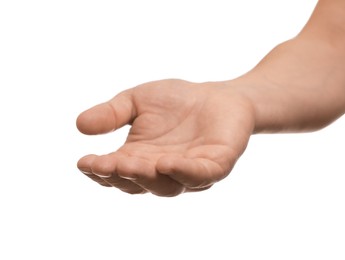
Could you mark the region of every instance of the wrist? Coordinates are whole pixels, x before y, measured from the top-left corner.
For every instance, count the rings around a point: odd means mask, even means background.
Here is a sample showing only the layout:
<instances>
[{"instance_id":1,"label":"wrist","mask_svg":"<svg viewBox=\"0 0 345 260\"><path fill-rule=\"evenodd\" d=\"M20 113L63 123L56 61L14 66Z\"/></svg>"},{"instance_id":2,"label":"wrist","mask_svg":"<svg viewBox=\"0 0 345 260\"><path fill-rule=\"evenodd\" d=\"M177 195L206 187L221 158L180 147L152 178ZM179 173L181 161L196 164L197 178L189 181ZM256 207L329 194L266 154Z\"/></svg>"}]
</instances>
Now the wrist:
<instances>
[{"instance_id":1,"label":"wrist","mask_svg":"<svg viewBox=\"0 0 345 260\"><path fill-rule=\"evenodd\" d=\"M270 132L291 132L314 131L322 128L329 124L340 116L345 112L345 74L343 73L345 69L345 57L340 56L339 52L323 41L318 42L304 38L298 37L279 45L270 52L253 70L238 78L226 82L247 98L252 105L255 117L254 133Z\"/></svg>"},{"instance_id":2,"label":"wrist","mask_svg":"<svg viewBox=\"0 0 345 260\"><path fill-rule=\"evenodd\" d=\"M274 96L274 86L270 84L263 76L258 73L252 71L242 76L231 80L226 81L225 85L231 93L236 93L237 96L241 96L242 99L246 101L247 105L250 109L252 114L253 124L253 133L259 133L278 132L280 127L278 124L274 126L274 122L278 123L272 116L272 111L277 111L277 105L275 101L277 100Z\"/></svg>"}]
</instances>

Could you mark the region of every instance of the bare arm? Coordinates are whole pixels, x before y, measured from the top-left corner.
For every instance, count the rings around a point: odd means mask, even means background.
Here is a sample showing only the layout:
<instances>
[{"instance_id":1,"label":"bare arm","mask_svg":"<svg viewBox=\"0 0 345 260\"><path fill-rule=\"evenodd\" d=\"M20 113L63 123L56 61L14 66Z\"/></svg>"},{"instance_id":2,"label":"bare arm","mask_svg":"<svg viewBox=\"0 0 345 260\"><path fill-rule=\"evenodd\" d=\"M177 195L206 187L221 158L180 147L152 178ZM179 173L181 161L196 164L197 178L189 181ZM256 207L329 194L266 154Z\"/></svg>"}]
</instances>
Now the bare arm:
<instances>
[{"instance_id":1,"label":"bare arm","mask_svg":"<svg viewBox=\"0 0 345 260\"><path fill-rule=\"evenodd\" d=\"M345 0L320 0L310 19L298 36L277 46L251 71L238 79L228 82L232 85L243 86L241 90L248 94L255 108L256 120L255 132L293 132L317 130L331 123L345 112Z\"/></svg>"},{"instance_id":2,"label":"bare arm","mask_svg":"<svg viewBox=\"0 0 345 260\"><path fill-rule=\"evenodd\" d=\"M311 18L298 36L274 48L253 70L234 80L198 84L179 80L166 80L147 83L122 92L107 102L98 105L82 113L77 120L77 125L80 131L86 134L100 134L116 130L126 124L131 124L131 129L124 145L118 150L106 155L87 155L79 160L78 167L84 174L103 186L114 187L129 193L140 193L149 192L161 196L174 196L187 191L198 191L206 189L227 176L245 149L251 134L267 132L296 132L317 130L329 124L345 112L345 0L320 0Z\"/></svg>"}]
</instances>

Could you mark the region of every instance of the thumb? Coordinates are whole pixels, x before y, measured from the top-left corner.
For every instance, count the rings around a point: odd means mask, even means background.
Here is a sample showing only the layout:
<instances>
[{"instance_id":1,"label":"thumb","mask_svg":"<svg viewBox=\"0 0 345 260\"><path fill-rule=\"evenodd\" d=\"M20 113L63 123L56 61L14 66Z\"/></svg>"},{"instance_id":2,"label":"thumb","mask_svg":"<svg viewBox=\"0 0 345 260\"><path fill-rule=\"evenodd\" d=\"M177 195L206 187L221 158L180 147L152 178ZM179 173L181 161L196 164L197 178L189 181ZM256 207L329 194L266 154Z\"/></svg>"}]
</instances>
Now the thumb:
<instances>
[{"instance_id":1,"label":"thumb","mask_svg":"<svg viewBox=\"0 0 345 260\"><path fill-rule=\"evenodd\" d=\"M132 99L132 90L127 90L122 92L109 101L95 106L81 113L78 117L76 123L77 127L79 131L85 134L91 135L107 133L115 130L125 125L130 123L134 120L135 116L135 111Z\"/></svg>"}]
</instances>

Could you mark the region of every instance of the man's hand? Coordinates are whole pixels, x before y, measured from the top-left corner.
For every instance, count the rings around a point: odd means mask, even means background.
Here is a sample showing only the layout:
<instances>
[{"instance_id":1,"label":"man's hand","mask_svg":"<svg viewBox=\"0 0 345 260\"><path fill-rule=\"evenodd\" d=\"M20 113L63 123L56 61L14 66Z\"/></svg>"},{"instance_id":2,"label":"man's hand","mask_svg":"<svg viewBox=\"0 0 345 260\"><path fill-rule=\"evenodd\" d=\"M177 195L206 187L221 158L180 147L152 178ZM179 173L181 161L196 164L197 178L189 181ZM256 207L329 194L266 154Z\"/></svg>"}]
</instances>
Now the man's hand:
<instances>
[{"instance_id":1,"label":"man's hand","mask_svg":"<svg viewBox=\"0 0 345 260\"><path fill-rule=\"evenodd\" d=\"M78 163L79 169L93 180L105 186L112 186L129 193L142 193L148 191L159 196L173 196L186 191L196 191L206 189L216 182L226 177L244 150L252 133L301 132L318 130L328 125L345 113L345 2L341 0L320 0L307 24L297 37L276 47L251 71L240 77L229 81L197 84L179 80L167 80L148 83L122 92L111 100L85 111L78 117L77 124L80 131L86 134L99 134L109 132L128 124L132 126L125 144L118 150L110 154L101 156L89 155L82 158Z\"/></svg>"},{"instance_id":2,"label":"man's hand","mask_svg":"<svg viewBox=\"0 0 345 260\"><path fill-rule=\"evenodd\" d=\"M78 167L82 172L93 180L104 186L115 187L130 194L149 192L161 196L174 196L186 191L197 191L206 189L229 174L236 161L244 151L254 128L254 114L250 101L222 82L197 84L179 80L163 80L144 84L120 93L108 102L98 105L82 113L77 120L77 127L83 133L92 135L106 133L117 129L127 124L132 126L127 139L123 146L118 150L106 155L87 155L79 160Z\"/></svg>"}]
</instances>

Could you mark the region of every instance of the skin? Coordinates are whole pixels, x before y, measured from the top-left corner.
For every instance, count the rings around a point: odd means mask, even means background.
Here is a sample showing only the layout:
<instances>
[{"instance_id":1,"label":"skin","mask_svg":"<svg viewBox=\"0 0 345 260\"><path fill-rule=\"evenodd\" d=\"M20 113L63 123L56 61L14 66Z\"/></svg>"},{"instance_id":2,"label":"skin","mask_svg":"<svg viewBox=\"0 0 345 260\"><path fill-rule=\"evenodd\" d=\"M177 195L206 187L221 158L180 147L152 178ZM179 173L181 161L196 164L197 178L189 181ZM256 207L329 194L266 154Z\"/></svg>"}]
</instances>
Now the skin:
<instances>
[{"instance_id":1,"label":"skin","mask_svg":"<svg viewBox=\"0 0 345 260\"><path fill-rule=\"evenodd\" d=\"M325 127L345 113L345 0L320 0L307 24L296 37L277 46L253 69L239 78L220 82L195 83L173 79L151 82L123 91L107 102L95 106L80 114L77 120L77 127L84 134L93 135L111 132L127 124L132 125L124 146L107 155L88 155L78 160L78 167L82 173L103 186L114 187L131 194L144 193L148 192L160 196L174 196L186 192L205 190L228 175L245 149L251 135L257 133L297 132L314 131Z\"/></svg>"}]
</instances>

